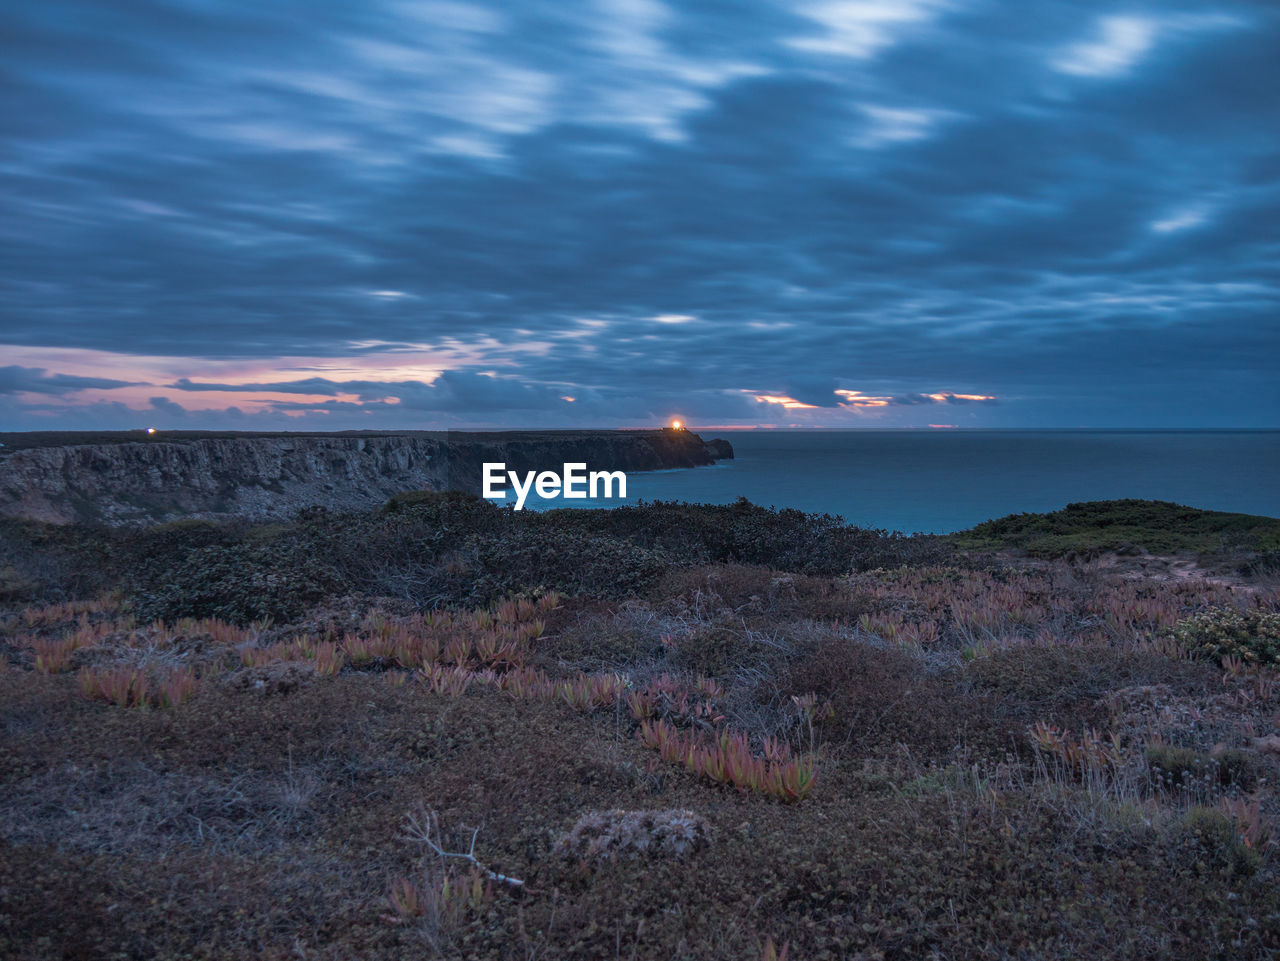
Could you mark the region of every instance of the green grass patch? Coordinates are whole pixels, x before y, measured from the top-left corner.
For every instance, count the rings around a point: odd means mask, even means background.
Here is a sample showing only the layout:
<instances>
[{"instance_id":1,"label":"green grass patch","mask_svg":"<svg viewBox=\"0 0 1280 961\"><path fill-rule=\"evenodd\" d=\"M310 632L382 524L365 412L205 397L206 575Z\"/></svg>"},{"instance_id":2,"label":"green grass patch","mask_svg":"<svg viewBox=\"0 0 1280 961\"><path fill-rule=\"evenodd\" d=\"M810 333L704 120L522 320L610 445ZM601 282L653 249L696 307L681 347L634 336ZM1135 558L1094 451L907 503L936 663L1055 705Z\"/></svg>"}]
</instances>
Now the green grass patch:
<instances>
[{"instance_id":1,"label":"green grass patch","mask_svg":"<svg viewBox=\"0 0 1280 961\"><path fill-rule=\"evenodd\" d=\"M1131 544L1152 553L1198 552L1207 553L1236 550L1265 551L1280 548L1280 519L1254 515L1203 510L1163 501L1129 499L1075 503L1052 513L1021 513L989 521L950 536L952 543L963 549L1019 548L1037 556L1060 556L1070 552L1086 553L1121 549Z\"/></svg>"}]
</instances>

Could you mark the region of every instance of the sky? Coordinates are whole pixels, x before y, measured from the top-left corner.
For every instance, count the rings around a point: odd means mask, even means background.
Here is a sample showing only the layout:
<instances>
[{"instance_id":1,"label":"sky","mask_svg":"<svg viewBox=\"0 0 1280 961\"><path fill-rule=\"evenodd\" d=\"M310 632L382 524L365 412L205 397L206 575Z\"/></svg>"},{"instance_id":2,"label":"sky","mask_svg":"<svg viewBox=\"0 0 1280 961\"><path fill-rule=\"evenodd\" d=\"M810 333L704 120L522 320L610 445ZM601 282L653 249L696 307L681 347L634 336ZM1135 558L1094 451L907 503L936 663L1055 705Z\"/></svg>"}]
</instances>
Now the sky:
<instances>
[{"instance_id":1,"label":"sky","mask_svg":"<svg viewBox=\"0 0 1280 961\"><path fill-rule=\"evenodd\" d=\"M678 417L693 427L1280 427L1280 5L1267 2L1156 3L964 0L616 0L482 3L393 0L41 0L0 10L0 428L303 428L648 426Z\"/></svg>"}]
</instances>

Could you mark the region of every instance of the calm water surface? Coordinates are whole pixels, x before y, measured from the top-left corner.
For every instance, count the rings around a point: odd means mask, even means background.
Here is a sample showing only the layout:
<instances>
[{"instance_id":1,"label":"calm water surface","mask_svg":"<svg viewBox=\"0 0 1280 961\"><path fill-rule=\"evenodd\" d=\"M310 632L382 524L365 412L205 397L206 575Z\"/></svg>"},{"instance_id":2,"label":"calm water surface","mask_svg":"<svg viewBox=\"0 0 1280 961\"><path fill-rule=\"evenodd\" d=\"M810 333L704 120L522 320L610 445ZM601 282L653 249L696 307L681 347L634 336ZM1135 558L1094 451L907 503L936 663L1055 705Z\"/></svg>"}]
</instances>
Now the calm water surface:
<instances>
[{"instance_id":1,"label":"calm water surface","mask_svg":"<svg viewBox=\"0 0 1280 961\"><path fill-rule=\"evenodd\" d=\"M802 431L702 431L703 437L724 436L734 445L736 459L708 468L629 474L627 503L656 499L727 504L742 495L758 504L838 514L858 525L904 531L951 532L1009 513L1054 510L1074 501L1120 498L1147 498L1173 501L1197 507L1280 516L1280 431ZM532 495L526 507L613 506L624 502L552 501L534 505Z\"/></svg>"}]
</instances>

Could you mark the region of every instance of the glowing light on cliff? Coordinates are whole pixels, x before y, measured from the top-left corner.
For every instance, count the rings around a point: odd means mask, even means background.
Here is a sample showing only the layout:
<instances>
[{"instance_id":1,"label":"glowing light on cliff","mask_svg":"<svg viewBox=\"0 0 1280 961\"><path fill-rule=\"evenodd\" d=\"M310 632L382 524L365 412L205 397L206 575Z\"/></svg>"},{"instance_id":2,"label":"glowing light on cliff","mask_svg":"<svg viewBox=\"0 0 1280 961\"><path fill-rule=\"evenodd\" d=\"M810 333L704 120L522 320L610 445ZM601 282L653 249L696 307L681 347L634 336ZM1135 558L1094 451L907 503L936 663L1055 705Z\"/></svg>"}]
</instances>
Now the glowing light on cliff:
<instances>
[{"instance_id":1,"label":"glowing light on cliff","mask_svg":"<svg viewBox=\"0 0 1280 961\"><path fill-rule=\"evenodd\" d=\"M157 433L157 429L153 427L149 427L145 429L145 433L149 435L153 435L153 434Z\"/></svg>"},{"instance_id":2,"label":"glowing light on cliff","mask_svg":"<svg viewBox=\"0 0 1280 961\"><path fill-rule=\"evenodd\" d=\"M682 421L675 419L671 421L671 428L675 430L681 430L683 427Z\"/></svg>"}]
</instances>

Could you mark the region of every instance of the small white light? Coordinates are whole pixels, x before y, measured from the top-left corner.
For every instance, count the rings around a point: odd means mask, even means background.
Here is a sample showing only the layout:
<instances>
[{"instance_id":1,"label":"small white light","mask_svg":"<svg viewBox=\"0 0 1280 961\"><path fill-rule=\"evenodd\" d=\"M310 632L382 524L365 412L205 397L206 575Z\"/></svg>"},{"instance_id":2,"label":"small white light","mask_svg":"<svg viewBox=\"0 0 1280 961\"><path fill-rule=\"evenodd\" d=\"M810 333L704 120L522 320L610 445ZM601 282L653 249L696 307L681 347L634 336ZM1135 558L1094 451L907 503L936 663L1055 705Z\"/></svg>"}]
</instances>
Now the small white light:
<instances>
[{"instance_id":1,"label":"small white light","mask_svg":"<svg viewBox=\"0 0 1280 961\"><path fill-rule=\"evenodd\" d=\"M157 433L157 429L153 427L149 427L144 431L149 435Z\"/></svg>"}]
</instances>

